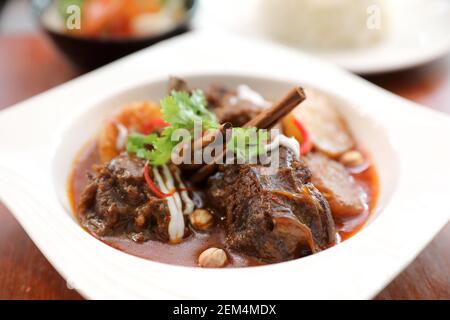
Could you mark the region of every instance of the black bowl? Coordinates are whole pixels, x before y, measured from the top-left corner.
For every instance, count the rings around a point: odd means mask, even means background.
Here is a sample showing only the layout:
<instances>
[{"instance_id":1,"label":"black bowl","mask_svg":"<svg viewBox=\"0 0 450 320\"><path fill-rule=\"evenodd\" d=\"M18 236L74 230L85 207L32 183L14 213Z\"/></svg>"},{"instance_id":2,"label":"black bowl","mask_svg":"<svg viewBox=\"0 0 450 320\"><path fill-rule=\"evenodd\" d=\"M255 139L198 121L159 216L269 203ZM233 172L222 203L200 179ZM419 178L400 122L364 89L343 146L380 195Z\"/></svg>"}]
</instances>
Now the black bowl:
<instances>
[{"instance_id":1,"label":"black bowl","mask_svg":"<svg viewBox=\"0 0 450 320\"><path fill-rule=\"evenodd\" d=\"M60 50L75 64L79 67L86 70L91 70L104 65L136 51L140 50L161 41L189 31L189 26L195 8L196 0L184 0L187 12L185 19L171 30L160 34L143 37L111 38L112 39L102 38L94 38L70 35L63 32L56 32L46 27L42 21L42 15L48 7L53 4L53 0L33 0L33 7L40 26L53 41Z\"/></svg>"},{"instance_id":2,"label":"black bowl","mask_svg":"<svg viewBox=\"0 0 450 320\"><path fill-rule=\"evenodd\" d=\"M1 13L3 8L7 0L0 0L0 15Z\"/></svg>"}]
</instances>

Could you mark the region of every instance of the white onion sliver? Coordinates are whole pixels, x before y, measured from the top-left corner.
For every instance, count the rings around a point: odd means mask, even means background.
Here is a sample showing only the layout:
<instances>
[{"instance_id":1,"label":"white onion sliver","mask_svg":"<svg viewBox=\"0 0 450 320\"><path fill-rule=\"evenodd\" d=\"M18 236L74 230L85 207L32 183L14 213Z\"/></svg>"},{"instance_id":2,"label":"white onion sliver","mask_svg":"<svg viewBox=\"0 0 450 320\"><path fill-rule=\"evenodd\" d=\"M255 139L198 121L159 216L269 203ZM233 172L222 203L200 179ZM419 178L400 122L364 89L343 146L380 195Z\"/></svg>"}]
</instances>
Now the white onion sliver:
<instances>
[{"instance_id":1,"label":"white onion sliver","mask_svg":"<svg viewBox=\"0 0 450 320\"><path fill-rule=\"evenodd\" d=\"M175 189L175 183L172 174L167 165L163 165L162 168L166 186L168 190L168 192L170 192ZM179 193L175 191L172 196L180 212L182 212L182 202Z\"/></svg>"},{"instance_id":2,"label":"white onion sliver","mask_svg":"<svg viewBox=\"0 0 450 320\"><path fill-rule=\"evenodd\" d=\"M118 134L116 140L116 148L117 150L121 150L125 148L126 143L128 135L128 130L125 126L120 123L116 122L115 124L118 131Z\"/></svg>"},{"instance_id":3,"label":"white onion sliver","mask_svg":"<svg viewBox=\"0 0 450 320\"><path fill-rule=\"evenodd\" d=\"M167 197L167 202L170 214L170 220L168 228L169 237L172 242L177 242L181 240L184 234L184 227L185 229L184 218L182 212L178 209L173 197ZM158 168L153 167L153 173L155 177L159 187L162 192L167 193L169 192L162 178L157 169Z\"/></svg>"},{"instance_id":4,"label":"white onion sliver","mask_svg":"<svg viewBox=\"0 0 450 320\"><path fill-rule=\"evenodd\" d=\"M266 150L274 150L274 149L279 147L280 145L285 147L293 152L297 160L301 159L300 158L300 145L298 141L293 137L289 138L286 136L282 134L276 136L274 140L269 144L266 146Z\"/></svg>"},{"instance_id":5,"label":"white onion sliver","mask_svg":"<svg viewBox=\"0 0 450 320\"><path fill-rule=\"evenodd\" d=\"M271 106L273 104L263 98L260 94L249 87L249 86L242 84L237 87L238 98L246 100L249 101L258 106L262 108L267 108Z\"/></svg>"},{"instance_id":6,"label":"white onion sliver","mask_svg":"<svg viewBox=\"0 0 450 320\"><path fill-rule=\"evenodd\" d=\"M183 214L188 215L192 213L194 209L195 205L194 203L189 196L188 192L185 190L186 188L180 176L180 172L178 168L175 168L175 177L180 188L184 190L181 191L181 197L185 205L185 210L184 208Z\"/></svg>"},{"instance_id":7,"label":"white onion sliver","mask_svg":"<svg viewBox=\"0 0 450 320\"><path fill-rule=\"evenodd\" d=\"M294 154L297 160L299 160L300 156L300 145L298 141L298 140L293 137L288 138L288 137L282 134L279 137L279 144L291 150Z\"/></svg>"}]
</instances>

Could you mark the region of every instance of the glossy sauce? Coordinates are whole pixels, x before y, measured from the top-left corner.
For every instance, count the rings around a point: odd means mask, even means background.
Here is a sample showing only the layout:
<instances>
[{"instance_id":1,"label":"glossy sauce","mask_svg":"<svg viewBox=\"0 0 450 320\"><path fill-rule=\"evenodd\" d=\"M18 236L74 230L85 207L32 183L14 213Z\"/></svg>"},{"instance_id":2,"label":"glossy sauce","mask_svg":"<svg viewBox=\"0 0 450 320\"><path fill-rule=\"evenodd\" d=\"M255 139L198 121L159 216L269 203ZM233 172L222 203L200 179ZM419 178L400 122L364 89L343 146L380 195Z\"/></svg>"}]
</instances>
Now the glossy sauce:
<instances>
[{"instance_id":1,"label":"glossy sauce","mask_svg":"<svg viewBox=\"0 0 450 320\"><path fill-rule=\"evenodd\" d=\"M204 232L198 232L192 229L180 244L171 244L150 240L143 243L137 243L127 238L113 237L99 237L93 234L94 237L117 249L130 254L154 261L177 265L192 266L197 266L197 260L200 253L210 247L225 248L225 229L222 222L220 220L212 229ZM346 240L359 231L368 219L376 204L378 193L378 179L374 165L370 165L359 173L352 173L355 180L367 193L368 207L364 212L357 216L352 217L342 221L335 221L340 241ZM77 209L80 197L84 188L88 182L87 173L93 172L93 167L100 162L96 143L91 143L82 150L74 164L73 170L68 183L68 194L73 212L77 215ZM264 264L258 260L227 250L229 261L226 267L239 267L259 265Z\"/></svg>"}]
</instances>

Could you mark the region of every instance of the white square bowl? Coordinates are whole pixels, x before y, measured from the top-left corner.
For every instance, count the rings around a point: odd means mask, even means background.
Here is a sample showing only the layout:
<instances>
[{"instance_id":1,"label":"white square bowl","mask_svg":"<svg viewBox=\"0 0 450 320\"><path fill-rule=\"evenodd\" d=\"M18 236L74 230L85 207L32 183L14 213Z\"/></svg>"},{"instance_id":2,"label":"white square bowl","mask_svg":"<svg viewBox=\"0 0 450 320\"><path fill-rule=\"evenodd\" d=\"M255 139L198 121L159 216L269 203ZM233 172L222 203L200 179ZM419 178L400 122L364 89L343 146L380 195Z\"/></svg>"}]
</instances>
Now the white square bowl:
<instances>
[{"instance_id":1,"label":"white square bowl","mask_svg":"<svg viewBox=\"0 0 450 320\"><path fill-rule=\"evenodd\" d=\"M13 213L36 244L53 265L69 283L87 298L163 299L168 298L301 299L364 299L371 298L405 267L446 223L450 216L450 203L446 198L450 193L450 134L450 118L397 97L363 80L326 63L291 50L265 43L223 34L191 33L163 43L76 79L0 113L0 197ZM316 88L345 101L341 108L358 140L369 149L377 167L381 184L380 200L370 222L355 236L339 245L312 256L279 264L258 267L216 270L173 266L137 258L114 249L97 240L81 229L69 211L65 194L67 177L74 155L93 134L101 120L121 103L136 99L160 97L165 90L164 82L168 75L182 75L198 86L214 80L232 84L245 82L266 94L275 96L294 83Z\"/></svg>"}]
</instances>

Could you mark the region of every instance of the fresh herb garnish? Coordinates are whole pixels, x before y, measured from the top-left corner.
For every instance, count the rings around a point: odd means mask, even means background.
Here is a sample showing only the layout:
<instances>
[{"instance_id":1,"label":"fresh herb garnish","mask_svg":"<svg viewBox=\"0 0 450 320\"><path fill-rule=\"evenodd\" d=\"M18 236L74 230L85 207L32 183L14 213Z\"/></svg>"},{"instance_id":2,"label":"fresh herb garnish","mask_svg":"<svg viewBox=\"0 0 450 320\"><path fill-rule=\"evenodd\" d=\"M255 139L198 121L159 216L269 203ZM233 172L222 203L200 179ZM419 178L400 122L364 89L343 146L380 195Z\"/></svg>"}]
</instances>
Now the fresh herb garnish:
<instances>
[{"instance_id":1,"label":"fresh herb garnish","mask_svg":"<svg viewBox=\"0 0 450 320\"><path fill-rule=\"evenodd\" d=\"M173 149L181 142L172 139L174 132L179 129L187 130L189 132L192 140L194 129L197 123L202 125L202 130L207 130L216 129L220 126L216 119L214 114L207 109L207 102L202 90L194 90L191 94L181 91L174 91L168 96L162 99L160 103L163 120L170 124L159 134L153 133L148 135L144 135L139 133L133 133L128 136L127 145L127 152L136 154L136 156L148 160L151 165L163 165L170 161ZM231 140L226 146L234 152L239 159L247 160L262 153L264 144L268 141L269 135L267 131L254 128L233 128Z\"/></svg>"},{"instance_id":2,"label":"fresh herb garnish","mask_svg":"<svg viewBox=\"0 0 450 320\"><path fill-rule=\"evenodd\" d=\"M194 90L190 96L187 92L177 91L172 91L172 94L162 99L160 103L163 120L170 124L159 135L155 133L148 135L144 135L137 133L133 133L129 135L127 143L127 151L130 153L135 153L138 157L146 159L153 165L162 165L170 161L172 151L180 141L172 140L173 134L176 130L181 129L188 130L193 137L194 126L198 123L202 125L202 130L217 129L219 125L215 118L214 114L207 109L207 102L201 90Z\"/></svg>"},{"instance_id":3,"label":"fresh herb garnish","mask_svg":"<svg viewBox=\"0 0 450 320\"><path fill-rule=\"evenodd\" d=\"M194 90L190 96L187 92L181 91L172 91L171 95L168 96L161 100L161 107L164 120L170 124L169 129L172 127L176 127L190 130L194 128L194 123L202 122L203 129L214 129L219 127L219 125L214 114L207 109L207 102L202 90Z\"/></svg>"}]
</instances>

